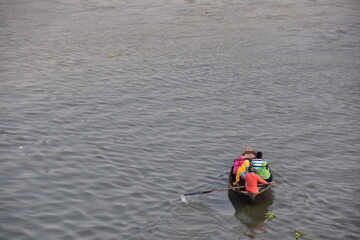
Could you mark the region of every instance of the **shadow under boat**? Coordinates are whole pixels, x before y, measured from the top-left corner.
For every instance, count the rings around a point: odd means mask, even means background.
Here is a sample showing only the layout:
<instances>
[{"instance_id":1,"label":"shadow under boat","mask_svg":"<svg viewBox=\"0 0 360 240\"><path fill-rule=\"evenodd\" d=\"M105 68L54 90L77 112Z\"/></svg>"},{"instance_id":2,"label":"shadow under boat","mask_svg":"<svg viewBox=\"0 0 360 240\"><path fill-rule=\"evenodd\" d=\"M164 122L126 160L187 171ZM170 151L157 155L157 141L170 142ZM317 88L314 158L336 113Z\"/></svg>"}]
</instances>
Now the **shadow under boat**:
<instances>
[{"instance_id":1,"label":"shadow under boat","mask_svg":"<svg viewBox=\"0 0 360 240\"><path fill-rule=\"evenodd\" d=\"M266 216L270 209L269 209L273 203L274 197L271 189L270 189L267 197L260 202L256 204L249 204L239 201L237 196L233 194L233 191L228 191L228 197L233 206L235 210L234 216L243 224L247 227L249 231L246 235L251 238L255 238L259 235L263 234L267 231L264 227Z\"/></svg>"}]
</instances>

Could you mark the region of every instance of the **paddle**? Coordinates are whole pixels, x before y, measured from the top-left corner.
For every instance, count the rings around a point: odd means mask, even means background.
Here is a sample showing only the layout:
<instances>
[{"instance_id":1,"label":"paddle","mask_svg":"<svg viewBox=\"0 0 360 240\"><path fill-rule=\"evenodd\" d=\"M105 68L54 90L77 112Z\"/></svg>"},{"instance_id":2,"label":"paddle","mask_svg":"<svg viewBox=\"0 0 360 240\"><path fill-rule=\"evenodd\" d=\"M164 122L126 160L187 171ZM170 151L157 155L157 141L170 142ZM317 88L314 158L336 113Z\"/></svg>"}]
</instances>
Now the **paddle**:
<instances>
[{"instance_id":1,"label":"paddle","mask_svg":"<svg viewBox=\"0 0 360 240\"><path fill-rule=\"evenodd\" d=\"M209 193L215 191L229 190L230 189L243 188L247 186L235 186L237 187L222 188L207 190L196 192L184 194L183 196L187 196L196 195ZM275 182L270 182L266 184L257 184L260 185L265 185L272 184Z\"/></svg>"}]
</instances>

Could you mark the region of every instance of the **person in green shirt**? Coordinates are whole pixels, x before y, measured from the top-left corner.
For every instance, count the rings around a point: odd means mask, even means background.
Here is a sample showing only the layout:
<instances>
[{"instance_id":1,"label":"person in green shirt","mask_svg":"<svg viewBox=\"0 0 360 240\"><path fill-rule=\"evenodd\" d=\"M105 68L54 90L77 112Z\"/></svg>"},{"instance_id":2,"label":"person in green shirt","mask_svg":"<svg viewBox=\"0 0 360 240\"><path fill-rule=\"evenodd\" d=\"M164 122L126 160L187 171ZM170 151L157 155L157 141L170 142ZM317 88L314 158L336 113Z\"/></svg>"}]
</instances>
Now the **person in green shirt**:
<instances>
[{"instance_id":1,"label":"person in green shirt","mask_svg":"<svg viewBox=\"0 0 360 240\"><path fill-rule=\"evenodd\" d=\"M263 161L262 166L259 168L258 169L256 173L258 174L256 175L259 175L262 179L267 180L270 178L271 174L268 168L267 163L266 161Z\"/></svg>"}]
</instances>

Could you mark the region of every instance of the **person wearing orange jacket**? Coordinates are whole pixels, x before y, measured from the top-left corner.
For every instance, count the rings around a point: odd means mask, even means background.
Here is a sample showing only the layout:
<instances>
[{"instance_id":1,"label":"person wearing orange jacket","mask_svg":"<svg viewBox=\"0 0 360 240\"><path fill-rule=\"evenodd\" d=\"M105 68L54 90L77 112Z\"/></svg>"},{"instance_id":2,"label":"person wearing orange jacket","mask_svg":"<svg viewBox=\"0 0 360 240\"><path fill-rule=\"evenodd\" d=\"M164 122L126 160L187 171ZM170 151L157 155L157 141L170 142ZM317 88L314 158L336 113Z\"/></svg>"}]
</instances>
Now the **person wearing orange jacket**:
<instances>
[{"instance_id":1,"label":"person wearing orange jacket","mask_svg":"<svg viewBox=\"0 0 360 240\"><path fill-rule=\"evenodd\" d=\"M246 191L250 192L251 193L258 193L258 185L257 187L258 182L265 184L269 184L268 182L263 179L258 175L255 172L254 174L254 169L251 165L249 168L248 166L248 171L246 174Z\"/></svg>"}]
</instances>

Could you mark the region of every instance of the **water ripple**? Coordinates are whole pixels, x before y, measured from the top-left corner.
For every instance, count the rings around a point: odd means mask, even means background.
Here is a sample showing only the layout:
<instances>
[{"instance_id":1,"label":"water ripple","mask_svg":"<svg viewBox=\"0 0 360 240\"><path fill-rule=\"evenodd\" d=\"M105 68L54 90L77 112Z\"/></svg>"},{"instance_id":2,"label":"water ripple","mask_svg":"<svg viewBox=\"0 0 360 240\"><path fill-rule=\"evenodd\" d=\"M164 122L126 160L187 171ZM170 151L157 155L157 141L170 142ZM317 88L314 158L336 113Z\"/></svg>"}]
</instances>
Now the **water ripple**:
<instances>
[{"instance_id":1,"label":"water ripple","mask_svg":"<svg viewBox=\"0 0 360 240\"><path fill-rule=\"evenodd\" d=\"M38 2L34 0L20 2L4 0L0 2L0 79L0 154L0 230L2 239L280 239L291 237L295 228L308 232L308 238L355 239L359 235L357 211L359 207L356 167L359 160L359 80L358 60L359 34L356 30L358 2L351 0L339 4L313 1L241 1L227 0L222 2L187 0L153 1L64 1ZM197 196L195 201L184 204L179 197L184 193L226 187L227 170L246 144L252 144L263 153L275 173L276 181L270 201L254 206L233 205L224 191ZM271 209L277 216L274 221L265 221L264 214Z\"/></svg>"}]
</instances>

